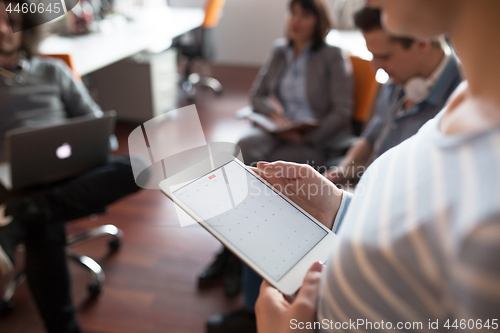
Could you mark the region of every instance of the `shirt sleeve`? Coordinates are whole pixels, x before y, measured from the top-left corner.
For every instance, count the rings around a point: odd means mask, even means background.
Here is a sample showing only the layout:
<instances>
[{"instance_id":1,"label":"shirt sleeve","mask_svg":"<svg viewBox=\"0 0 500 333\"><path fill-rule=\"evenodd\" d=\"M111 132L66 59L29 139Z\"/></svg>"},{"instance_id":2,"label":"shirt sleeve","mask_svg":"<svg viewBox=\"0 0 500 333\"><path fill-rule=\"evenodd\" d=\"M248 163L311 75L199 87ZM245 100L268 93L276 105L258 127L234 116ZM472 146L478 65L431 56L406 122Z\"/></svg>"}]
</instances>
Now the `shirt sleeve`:
<instances>
[{"instance_id":1,"label":"shirt sleeve","mask_svg":"<svg viewBox=\"0 0 500 333\"><path fill-rule=\"evenodd\" d=\"M500 260L498 260L500 251L500 215L496 217L485 221L471 229L459 244L456 253L456 259L450 262L450 269L449 293L448 298L455 309L450 325L457 319L459 325L462 320L467 321L472 318L476 329L480 320L483 326L488 322L490 326L495 326L500 329L500 290L499 286L500 276Z\"/></svg>"},{"instance_id":2,"label":"shirt sleeve","mask_svg":"<svg viewBox=\"0 0 500 333\"><path fill-rule=\"evenodd\" d=\"M280 51L280 47L284 42L280 39L274 42L273 48L265 63L261 68L252 86L250 93L251 104L255 112L268 115L276 111L269 99L273 92L271 89L271 73L279 63L281 58L279 55Z\"/></svg>"},{"instance_id":3,"label":"shirt sleeve","mask_svg":"<svg viewBox=\"0 0 500 333\"><path fill-rule=\"evenodd\" d=\"M381 131L383 126L383 122L380 116L376 114L375 114L370 121L365 130L361 135L361 137L365 139L373 146L374 146L377 139L380 134Z\"/></svg>"},{"instance_id":4,"label":"shirt sleeve","mask_svg":"<svg viewBox=\"0 0 500 333\"><path fill-rule=\"evenodd\" d=\"M393 87L390 85L384 85L381 89L376 102L374 113L366 128L360 136L365 139L373 146L380 135L382 130L391 106Z\"/></svg>"},{"instance_id":5,"label":"shirt sleeve","mask_svg":"<svg viewBox=\"0 0 500 333\"><path fill-rule=\"evenodd\" d=\"M354 195L351 193L344 191L343 190L342 200L333 225L332 230L335 233L337 233L343 221L346 214L348 208Z\"/></svg>"},{"instance_id":6,"label":"shirt sleeve","mask_svg":"<svg viewBox=\"0 0 500 333\"><path fill-rule=\"evenodd\" d=\"M352 64L348 55L345 51L330 47L329 57L325 59L329 78L329 88L326 92L329 100L330 110L327 116L320 120L320 126L312 130L308 133L309 140L315 145L321 146L333 137L345 130L346 125L351 123L354 104L354 84Z\"/></svg>"},{"instance_id":7,"label":"shirt sleeve","mask_svg":"<svg viewBox=\"0 0 500 333\"><path fill-rule=\"evenodd\" d=\"M62 62L57 65L57 79L60 85L61 91L61 98L64 104L66 113L68 118L76 117L91 114L98 115L102 115L102 110L93 100L83 83L75 78L70 68L64 63Z\"/></svg>"}]
</instances>

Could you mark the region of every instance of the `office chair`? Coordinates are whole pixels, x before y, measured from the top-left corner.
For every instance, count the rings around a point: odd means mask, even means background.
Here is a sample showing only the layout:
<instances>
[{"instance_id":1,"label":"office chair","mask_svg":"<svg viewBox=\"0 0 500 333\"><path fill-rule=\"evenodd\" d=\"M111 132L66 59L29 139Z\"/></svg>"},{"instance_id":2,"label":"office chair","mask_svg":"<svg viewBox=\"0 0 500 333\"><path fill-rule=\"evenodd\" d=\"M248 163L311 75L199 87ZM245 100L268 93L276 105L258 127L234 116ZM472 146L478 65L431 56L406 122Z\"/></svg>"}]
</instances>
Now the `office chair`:
<instances>
[{"instance_id":1,"label":"office chair","mask_svg":"<svg viewBox=\"0 0 500 333\"><path fill-rule=\"evenodd\" d=\"M83 242L107 236L113 237L108 243L109 253L113 253L117 251L121 244L121 239L124 232L113 225L109 224L93 228L93 229L79 233L75 235L71 235L66 238L67 248L66 254L69 259L76 263L90 274L91 280L88 286L88 290L90 298L95 298L101 293L101 285L104 281L105 277L104 273L100 265L90 257L76 253L69 248ZM26 277L24 267L8 282L4 288L0 304L0 313L7 314L13 309L14 305L12 299L18 286L24 281ZM58 58L66 62L73 71L74 76L79 79L81 77L74 70L73 64L70 55L64 54L58 54L56 55L43 55L50 57Z\"/></svg>"},{"instance_id":2,"label":"office chair","mask_svg":"<svg viewBox=\"0 0 500 333\"><path fill-rule=\"evenodd\" d=\"M372 108L376 98L379 86L378 82L376 80L376 76L371 68L370 61L351 55L350 57L353 67L353 72L355 84L354 99L353 124L354 134L359 136L363 130L364 124L370 119Z\"/></svg>"},{"instance_id":3,"label":"office chair","mask_svg":"<svg viewBox=\"0 0 500 333\"><path fill-rule=\"evenodd\" d=\"M110 254L115 252L120 248L123 232L115 226L110 224L104 225L67 237L67 250L66 254L67 258L76 263L91 275L91 280L87 286L90 299L96 298L101 293L101 285L105 279L104 273L100 265L94 260L87 256L79 254L69 249L71 247L90 240L106 236L112 236L112 239L108 242L109 252ZM18 287L23 283L26 278L25 269L23 268L8 282L4 288L0 304L0 314L5 315L14 309L14 304L12 299Z\"/></svg>"},{"instance_id":4,"label":"office chair","mask_svg":"<svg viewBox=\"0 0 500 333\"><path fill-rule=\"evenodd\" d=\"M215 56L215 30L219 22L225 0L208 0L205 7L205 18L201 27L192 31L189 35L183 36L174 41L174 46L177 47L181 55L187 58L187 63L180 81L183 90L189 100L193 100L196 93L196 89L195 85L199 85L210 88L217 94L221 94L223 89L221 83L216 79L209 76L210 70L208 64ZM202 59L202 74L193 72L194 61L198 59Z\"/></svg>"}]
</instances>

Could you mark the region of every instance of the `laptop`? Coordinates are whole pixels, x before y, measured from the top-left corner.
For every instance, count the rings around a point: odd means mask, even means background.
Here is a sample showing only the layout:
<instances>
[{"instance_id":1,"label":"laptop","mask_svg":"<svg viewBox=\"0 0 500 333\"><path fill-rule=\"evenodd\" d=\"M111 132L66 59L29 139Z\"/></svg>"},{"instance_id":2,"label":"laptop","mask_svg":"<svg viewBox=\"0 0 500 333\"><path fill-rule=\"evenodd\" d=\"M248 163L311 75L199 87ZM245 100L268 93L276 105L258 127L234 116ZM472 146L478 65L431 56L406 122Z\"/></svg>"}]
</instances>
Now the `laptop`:
<instances>
[{"instance_id":1,"label":"laptop","mask_svg":"<svg viewBox=\"0 0 500 333\"><path fill-rule=\"evenodd\" d=\"M89 169L102 165L107 161L110 150L110 136L114 131L116 116L115 111L108 111L103 113L103 117L96 117L92 115L68 119L62 123L40 127L27 127L15 129L6 132L5 139L7 161L0 164L0 180L7 190L16 190L61 180L75 175Z\"/></svg>"}]
</instances>

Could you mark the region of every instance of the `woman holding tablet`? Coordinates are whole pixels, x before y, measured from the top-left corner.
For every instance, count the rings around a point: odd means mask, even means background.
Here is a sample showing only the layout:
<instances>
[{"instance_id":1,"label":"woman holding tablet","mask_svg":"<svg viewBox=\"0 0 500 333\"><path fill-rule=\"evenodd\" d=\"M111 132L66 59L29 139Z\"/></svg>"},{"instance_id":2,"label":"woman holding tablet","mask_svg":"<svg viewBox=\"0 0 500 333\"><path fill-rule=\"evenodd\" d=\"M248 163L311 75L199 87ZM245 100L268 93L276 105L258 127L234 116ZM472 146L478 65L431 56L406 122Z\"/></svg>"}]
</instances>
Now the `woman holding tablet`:
<instances>
[{"instance_id":1,"label":"woman holding tablet","mask_svg":"<svg viewBox=\"0 0 500 333\"><path fill-rule=\"evenodd\" d=\"M345 202L349 195L333 196L328 203L322 195L309 197L306 193L299 192L289 197L326 225L330 225L335 217L349 207L340 227L334 250L326 268L316 263L305 277L303 286L294 301L290 302L266 282L262 284L256 307L258 329L260 333L293 332L300 328L325 331L354 331L397 330L401 331L497 330L500 324L500 96L500 2L496 0L370 0L370 5L383 9L386 27L392 32L427 38L447 33L461 61L468 81L460 86L442 112L423 126L417 134L378 158L361 179L356 194L348 206ZM300 169L310 167L280 162L258 165L258 172L271 183L285 182L297 185L317 182L320 176L311 171L299 178L285 177Z\"/></svg>"}]
</instances>

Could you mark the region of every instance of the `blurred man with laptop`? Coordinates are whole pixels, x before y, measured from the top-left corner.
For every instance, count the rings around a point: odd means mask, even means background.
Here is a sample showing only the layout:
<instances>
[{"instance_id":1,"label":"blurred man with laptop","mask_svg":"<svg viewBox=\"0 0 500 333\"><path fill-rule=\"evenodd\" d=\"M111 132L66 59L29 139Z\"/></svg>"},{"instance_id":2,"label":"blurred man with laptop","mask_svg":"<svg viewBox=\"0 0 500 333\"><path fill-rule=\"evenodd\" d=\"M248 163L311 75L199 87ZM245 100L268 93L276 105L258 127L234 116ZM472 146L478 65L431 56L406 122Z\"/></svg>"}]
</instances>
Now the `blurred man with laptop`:
<instances>
[{"instance_id":1,"label":"blurred man with laptop","mask_svg":"<svg viewBox=\"0 0 500 333\"><path fill-rule=\"evenodd\" d=\"M12 191L38 185L45 184L65 179L106 163L110 149L110 138L113 132L116 115L114 111L109 111L100 116L91 114L69 119L60 124L31 127L23 127L10 130L5 133L5 140L6 162L0 162L0 181L5 188Z\"/></svg>"},{"instance_id":2,"label":"blurred man with laptop","mask_svg":"<svg viewBox=\"0 0 500 333\"><path fill-rule=\"evenodd\" d=\"M75 79L70 69L62 61L37 56L37 47L40 37L37 27L26 30L22 28L37 26L36 15L26 15L13 11L7 15L6 8L10 2L13 9L19 0L0 2L0 161L11 162L10 179L12 183L5 182L12 191L0 185L0 272L5 274L11 271L14 265L14 252L17 245L24 243L26 250L26 273L31 291L48 332L80 332L70 296L70 284L65 255L65 238L63 224L68 221L104 211L107 205L139 189L134 180L129 157L108 158L109 150L109 135L113 129L113 115L102 111L89 95L83 84ZM8 138L7 153L5 138L6 133Z\"/></svg>"}]
</instances>

